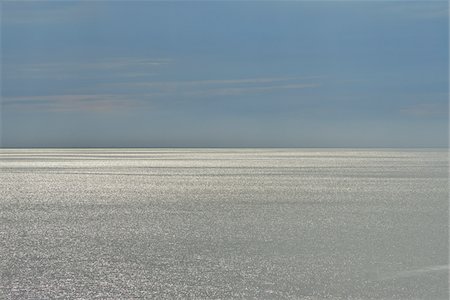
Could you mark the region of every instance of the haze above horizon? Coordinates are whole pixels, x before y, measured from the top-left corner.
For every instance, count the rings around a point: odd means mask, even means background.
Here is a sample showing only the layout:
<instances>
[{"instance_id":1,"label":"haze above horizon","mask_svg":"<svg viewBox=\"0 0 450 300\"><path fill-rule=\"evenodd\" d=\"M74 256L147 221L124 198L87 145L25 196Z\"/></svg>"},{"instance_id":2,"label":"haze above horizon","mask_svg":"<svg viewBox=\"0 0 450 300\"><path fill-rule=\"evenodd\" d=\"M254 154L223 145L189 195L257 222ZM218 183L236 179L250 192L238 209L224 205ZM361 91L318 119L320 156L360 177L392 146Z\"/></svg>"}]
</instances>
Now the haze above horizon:
<instances>
[{"instance_id":1,"label":"haze above horizon","mask_svg":"<svg viewBox=\"0 0 450 300\"><path fill-rule=\"evenodd\" d=\"M448 1L380 2L375 1L295 2L146 2L104 1L33 2L24 1L1 3L2 72L1 79L1 147L306 147L448 147Z\"/></svg>"}]
</instances>

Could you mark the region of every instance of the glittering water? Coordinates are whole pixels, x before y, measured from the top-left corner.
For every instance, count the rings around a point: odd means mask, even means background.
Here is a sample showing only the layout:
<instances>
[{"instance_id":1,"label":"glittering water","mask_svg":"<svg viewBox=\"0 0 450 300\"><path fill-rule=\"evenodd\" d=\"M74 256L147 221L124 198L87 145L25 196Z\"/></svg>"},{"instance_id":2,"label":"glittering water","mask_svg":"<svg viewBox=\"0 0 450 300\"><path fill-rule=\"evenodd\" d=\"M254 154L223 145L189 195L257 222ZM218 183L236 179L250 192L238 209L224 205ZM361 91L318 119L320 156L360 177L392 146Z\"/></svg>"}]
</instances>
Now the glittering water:
<instances>
[{"instance_id":1,"label":"glittering water","mask_svg":"<svg viewBox=\"0 0 450 300\"><path fill-rule=\"evenodd\" d=\"M0 299L97 298L123 299L136 298L273 298L448 299L448 152L441 150L262 149L128 149L12 150L2 149L0 153Z\"/></svg>"}]
</instances>

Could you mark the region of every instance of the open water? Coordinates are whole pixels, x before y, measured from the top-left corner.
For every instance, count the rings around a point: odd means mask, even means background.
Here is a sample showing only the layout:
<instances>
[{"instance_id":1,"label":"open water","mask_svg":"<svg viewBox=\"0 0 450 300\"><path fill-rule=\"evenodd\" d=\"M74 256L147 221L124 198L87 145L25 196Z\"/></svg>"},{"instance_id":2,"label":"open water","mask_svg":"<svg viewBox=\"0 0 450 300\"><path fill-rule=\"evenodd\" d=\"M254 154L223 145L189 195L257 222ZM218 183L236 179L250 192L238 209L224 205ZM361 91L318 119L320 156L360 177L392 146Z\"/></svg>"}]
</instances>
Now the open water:
<instances>
[{"instance_id":1,"label":"open water","mask_svg":"<svg viewBox=\"0 0 450 300\"><path fill-rule=\"evenodd\" d=\"M448 201L448 155L446 150L419 149L26 149L2 149L0 153L0 299L121 299L178 298L227 299L232 298L287 299L448 299L449 220Z\"/></svg>"}]
</instances>

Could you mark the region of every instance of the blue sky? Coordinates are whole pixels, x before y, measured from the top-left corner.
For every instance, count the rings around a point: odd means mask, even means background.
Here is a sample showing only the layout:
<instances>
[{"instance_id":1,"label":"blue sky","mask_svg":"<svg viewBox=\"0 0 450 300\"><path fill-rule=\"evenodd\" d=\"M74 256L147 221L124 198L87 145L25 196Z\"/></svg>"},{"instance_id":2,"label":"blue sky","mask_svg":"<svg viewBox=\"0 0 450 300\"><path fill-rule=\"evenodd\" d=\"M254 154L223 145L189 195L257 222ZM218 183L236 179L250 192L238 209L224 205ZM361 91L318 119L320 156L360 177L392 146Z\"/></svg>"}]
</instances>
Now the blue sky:
<instances>
[{"instance_id":1,"label":"blue sky","mask_svg":"<svg viewBox=\"0 0 450 300\"><path fill-rule=\"evenodd\" d=\"M9 147L446 147L448 142L448 1L270 1L266 2L184 1L161 2L155 1L36 1L2 2L2 146Z\"/></svg>"}]
</instances>

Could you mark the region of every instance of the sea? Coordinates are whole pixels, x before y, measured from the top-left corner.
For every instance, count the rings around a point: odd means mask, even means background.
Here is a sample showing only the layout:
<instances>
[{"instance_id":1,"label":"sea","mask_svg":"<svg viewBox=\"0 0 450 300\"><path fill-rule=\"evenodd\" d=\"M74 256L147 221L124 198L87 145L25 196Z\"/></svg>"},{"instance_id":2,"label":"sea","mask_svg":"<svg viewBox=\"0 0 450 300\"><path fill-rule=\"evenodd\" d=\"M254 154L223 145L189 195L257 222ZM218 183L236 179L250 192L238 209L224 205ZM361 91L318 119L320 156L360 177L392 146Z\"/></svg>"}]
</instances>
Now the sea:
<instances>
[{"instance_id":1,"label":"sea","mask_svg":"<svg viewBox=\"0 0 450 300\"><path fill-rule=\"evenodd\" d=\"M0 149L0 299L449 299L449 181L447 149L200 149L113 148L109 149Z\"/></svg>"}]
</instances>

